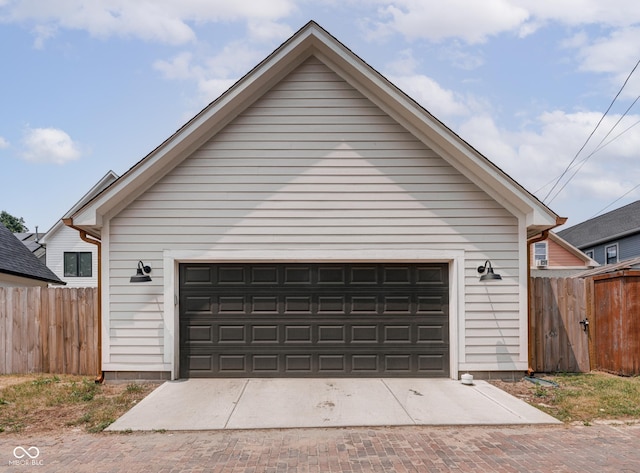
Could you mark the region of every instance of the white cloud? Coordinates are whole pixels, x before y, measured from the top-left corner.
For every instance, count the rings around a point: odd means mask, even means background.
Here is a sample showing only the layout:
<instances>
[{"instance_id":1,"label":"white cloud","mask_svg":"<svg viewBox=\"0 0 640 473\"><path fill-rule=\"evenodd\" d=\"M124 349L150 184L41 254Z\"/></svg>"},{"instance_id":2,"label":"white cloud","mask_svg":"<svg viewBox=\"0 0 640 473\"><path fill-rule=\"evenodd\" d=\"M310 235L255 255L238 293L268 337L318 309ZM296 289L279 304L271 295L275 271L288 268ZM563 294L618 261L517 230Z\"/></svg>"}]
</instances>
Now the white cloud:
<instances>
[{"instance_id":1,"label":"white cloud","mask_svg":"<svg viewBox=\"0 0 640 473\"><path fill-rule=\"evenodd\" d=\"M200 97L199 101L201 105L209 103L225 91L243 75L262 59L263 53L252 47L251 43L240 41L228 43L217 55L199 59L189 52L183 52L168 60L159 60L154 63L154 68L162 73L165 78L172 80L187 80L194 81L197 85Z\"/></svg>"},{"instance_id":2,"label":"white cloud","mask_svg":"<svg viewBox=\"0 0 640 473\"><path fill-rule=\"evenodd\" d=\"M0 149L5 149L9 147L10 145L10 144L4 137L0 136Z\"/></svg>"},{"instance_id":3,"label":"white cloud","mask_svg":"<svg viewBox=\"0 0 640 473\"><path fill-rule=\"evenodd\" d=\"M459 38L468 43L480 43L485 41L488 37L502 32L517 30L529 17L528 11L506 0L484 0L480 2L473 0L448 0L447 2L418 0L398 0L379 9L380 20L373 22L376 35L383 36L393 33L399 33L412 40L421 38L433 41L439 41L449 38Z\"/></svg>"},{"instance_id":4,"label":"white cloud","mask_svg":"<svg viewBox=\"0 0 640 473\"><path fill-rule=\"evenodd\" d=\"M518 152L513 145L510 133L505 130L501 130L490 116L486 114L479 114L471 117L460 126L459 133L469 144L489 158L492 162L508 172L505 166L518 160Z\"/></svg>"},{"instance_id":5,"label":"white cloud","mask_svg":"<svg viewBox=\"0 0 640 473\"><path fill-rule=\"evenodd\" d=\"M248 23L248 27L249 33L254 40L263 41L270 41L276 39L284 40L293 34L293 30L289 26L270 20L259 20L251 19Z\"/></svg>"},{"instance_id":6,"label":"white cloud","mask_svg":"<svg viewBox=\"0 0 640 473\"><path fill-rule=\"evenodd\" d=\"M60 28L83 30L95 37L105 38L113 36L134 37L149 41L173 44L183 44L195 41L196 35L190 24L201 24L220 21L248 21L251 32L261 38L280 33L283 28L276 22L296 9L294 0L275 0L256 2L220 0L64 0L13 0L0 5L0 21L35 24L36 46L40 46Z\"/></svg>"},{"instance_id":7,"label":"white cloud","mask_svg":"<svg viewBox=\"0 0 640 473\"><path fill-rule=\"evenodd\" d=\"M459 41L453 41L452 44L444 46L439 49L439 56L440 58L449 62L456 67L460 69L469 71L481 67L484 63L484 59L481 52L475 51L470 52L463 48Z\"/></svg>"},{"instance_id":8,"label":"white cloud","mask_svg":"<svg viewBox=\"0 0 640 473\"><path fill-rule=\"evenodd\" d=\"M408 49L400 52L397 58L385 66L386 76L391 82L437 117L446 120L459 116L464 116L470 113L469 107L466 99L453 91L442 87L438 82L427 76L416 72L419 62L414 56L412 51Z\"/></svg>"},{"instance_id":9,"label":"white cloud","mask_svg":"<svg viewBox=\"0 0 640 473\"><path fill-rule=\"evenodd\" d=\"M540 29L550 25L561 26L556 30L565 32L566 37L558 40L558 46L571 50L570 57L580 71L600 73L609 84L606 94L615 93L637 60L640 41L640 3L627 0L613 0L605 2L598 0L482 0L451 0L444 2L433 0L370 0L379 7L376 13L360 22L368 29L368 37L385 38L394 34L401 35L410 41L425 40L440 44L440 57L460 68L470 70L481 66L484 61L480 46L474 52L469 46L482 44L492 37L503 34L510 34L514 39L530 35ZM624 96L637 96L640 85L640 70L628 85ZM593 86L602 88L602 83Z\"/></svg>"},{"instance_id":10,"label":"white cloud","mask_svg":"<svg viewBox=\"0 0 640 473\"><path fill-rule=\"evenodd\" d=\"M522 37L531 34L548 23L556 23L571 27L578 27L588 25L598 25L615 28L622 28L637 24L640 20L640 3L627 0L612 0L605 2L597 0L485 0L481 2L476 0L449 0L445 2L437 0L378 0L372 3L380 5L375 19L370 18L363 23L369 25L373 36L384 37L393 33L400 34L411 40L424 39L437 42L447 39L459 39L469 44L484 42L491 36L509 32Z\"/></svg>"},{"instance_id":11,"label":"white cloud","mask_svg":"<svg viewBox=\"0 0 640 473\"><path fill-rule=\"evenodd\" d=\"M22 155L24 159L30 162L41 163L52 163L61 165L80 158L81 152L78 144L74 142L68 134L62 130L54 128L28 128L23 139L24 150Z\"/></svg>"},{"instance_id":12,"label":"white cloud","mask_svg":"<svg viewBox=\"0 0 640 473\"><path fill-rule=\"evenodd\" d=\"M194 70L192 68L193 54L189 52L183 52L173 57L171 60L159 60L154 63L154 68L162 73L167 79L176 80L180 80L191 79L196 75Z\"/></svg>"},{"instance_id":13,"label":"white cloud","mask_svg":"<svg viewBox=\"0 0 640 473\"><path fill-rule=\"evenodd\" d=\"M599 24L614 27L628 26L640 21L640 3L627 0L609 0L605 2L598 0L518 0L514 2L527 10L531 15L539 21L551 21L571 26L576 26L590 24Z\"/></svg>"},{"instance_id":14,"label":"white cloud","mask_svg":"<svg viewBox=\"0 0 640 473\"><path fill-rule=\"evenodd\" d=\"M614 31L609 36L596 39L591 42L585 41L581 44L577 43L578 55L581 61L580 69L584 71L610 74L613 85L620 87L638 60L638 50L637 46L640 42L640 28L626 28ZM640 71L636 71L627 89L635 97L640 89Z\"/></svg>"},{"instance_id":15,"label":"white cloud","mask_svg":"<svg viewBox=\"0 0 640 473\"><path fill-rule=\"evenodd\" d=\"M500 127L488 116L474 116L460 126L459 131L464 138L497 165L532 192L540 191L535 195L543 199L551 189L552 184L563 172L587 138L601 117L601 112L588 112L568 113L560 111L542 113L527 130L508 130ZM636 133L621 133L631 125L639 121L640 116L628 116L602 143L610 143L592 155L584 164L580 164L602 141L606 134L620 117L613 115L605 119L596 133L559 185L552 193L552 197L580 165L579 171L558 197L558 202L569 197L581 199L603 199L609 201L618 197L627 189L631 188L640 181L640 171L634 163L637 159L637 150L640 146L640 135Z\"/></svg>"},{"instance_id":16,"label":"white cloud","mask_svg":"<svg viewBox=\"0 0 640 473\"><path fill-rule=\"evenodd\" d=\"M469 109L464 100L453 92L440 86L436 81L424 75L414 74L416 75L396 76L388 76L389 80L422 105L432 114L440 119L450 119L455 116L466 115L469 113Z\"/></svg>"}]
</instances>

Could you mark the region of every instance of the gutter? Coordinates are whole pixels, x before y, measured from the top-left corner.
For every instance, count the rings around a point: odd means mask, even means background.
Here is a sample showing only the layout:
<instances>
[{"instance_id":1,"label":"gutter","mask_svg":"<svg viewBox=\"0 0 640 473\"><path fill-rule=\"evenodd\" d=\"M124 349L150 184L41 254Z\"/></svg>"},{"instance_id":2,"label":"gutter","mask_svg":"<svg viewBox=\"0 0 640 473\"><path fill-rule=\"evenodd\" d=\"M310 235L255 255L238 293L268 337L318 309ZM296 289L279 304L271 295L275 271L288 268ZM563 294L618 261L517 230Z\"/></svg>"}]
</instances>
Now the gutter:
<instances>
[{"instance_id":1,"label":"gutter","mask_svg":"<svg viewBox=\"0 0 640 473\"><path fill-rule=\"evenodd\" d=\"M97 328L98 332L97 336L98 360L98 373L95 380L95 383L100 384L104 382L104 372L102 369L102 290L102 260L101 241L93 236L89 236L86 231L74 226L72 218L63 218L63 223L69 227L78 231L81 239L86 242L97 246L98 273L97 280L98 287L97 302Z\"/></svg>"}]
</instances>

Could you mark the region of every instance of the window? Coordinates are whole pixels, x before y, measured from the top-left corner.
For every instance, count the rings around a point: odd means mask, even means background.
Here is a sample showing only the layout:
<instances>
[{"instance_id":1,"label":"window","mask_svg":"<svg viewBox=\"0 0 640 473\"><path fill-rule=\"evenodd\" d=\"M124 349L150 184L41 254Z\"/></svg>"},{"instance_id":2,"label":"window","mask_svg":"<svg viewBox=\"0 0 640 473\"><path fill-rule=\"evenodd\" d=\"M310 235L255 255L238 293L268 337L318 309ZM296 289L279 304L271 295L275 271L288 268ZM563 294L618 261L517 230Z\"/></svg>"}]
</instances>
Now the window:
<instances>
[{"instance_id":1,"label":"window","mask_svg":"<svg viewBox=\"0 0 640 473\"><path fill-rule=\"evenodd\" d=\"M64 277L92 277L92 252L64 252Z\"/></svg>"},{"instance_id":2,"label":"window","mask_svg":"<svg viewBox=\"0 0 640 473\"><path fill-rule=\"evenodd\" d=\"M589 258L594 259L594 254L595 254L593 249L591 250L590 250L585 251L585 253Z\"/></svg>"},{"instance_id":3,"label":"window","mask_svg":"<svg viewBox=\"0 0 640 473\"><path fill-rule=\"evenodd\" d=\"M534 243L534 261L545 260L547 260L547 242L536 242L538 243Z\"/></svg>"},{"instance_id":4,"label":"window","mask_svg":"<svg viewBox=\"0 0 640 473\"><path fill-rule=\"evenodd\" d=\"M616 244L614 245L610 245L605 248L605 252L606 264L618 263L618 245Z\"/></svg>"}]
</instances>

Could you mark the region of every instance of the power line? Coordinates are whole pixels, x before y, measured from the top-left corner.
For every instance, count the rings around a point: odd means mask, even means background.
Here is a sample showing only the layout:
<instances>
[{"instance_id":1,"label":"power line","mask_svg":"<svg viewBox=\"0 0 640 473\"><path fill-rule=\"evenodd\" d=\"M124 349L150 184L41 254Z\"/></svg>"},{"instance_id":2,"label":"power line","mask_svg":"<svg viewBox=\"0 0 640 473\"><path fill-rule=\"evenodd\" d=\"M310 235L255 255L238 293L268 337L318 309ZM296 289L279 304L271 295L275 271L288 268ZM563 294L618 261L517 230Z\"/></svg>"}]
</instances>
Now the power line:
<instances>
[{"instance_id":1,"label":"power line","mask_svg":"<svg viewBox=\"0 0 640 473\"><path fill-rule=\"evenodd\" d=\"M588 155L577 165L575 170L572 175L568 178L562 186L556 193L548 202L549 205L558 196L567 185L575 176L589 159L592 156L597 152L612 142L619 137L622 133L618 135L608 142L603 145L603 143L606 139L613 131L627 114L630 110L640 98L640 96L638 96L625 111L617 121L611 128L598 144L595 149Z\"/></svg>"},{"instance_id":2,"label":"power line","mask_svg":"<svg viewBox=\"0 0 640 473\"><path fill-rule=\"evenodd\" d=\"M576 164L575 164L569 168L572 169L577 166L581 166L587 160L596 153L604 148L616 140L634 127L640 124L640 120L638 120L610 140L606 143L600 145L588 155ZM556 177L547 182L539 188L532 193L536 194L555 181L561 177ZM640 95L636 100L640 99Z\"/></svg>"},{"instance_id":3,"label":"power line","mask_svg":"<svg viewBox=\"0 0 640 473\"><path fill-rule=\"evenodd\" d=\"M543 199L543 202L548 203L546 201L551 193L553 192L561 180L569 170L578 157L580 153L581 153L597 130L604 119L625 87L630 78L633 74L640 63L640 59L636 64L628 75L623 84L605 112L604 113L584 143L575 155L569 164L547 194ZM554 197L557 197L557 193Z\"/></svg>"},{"instance_id":4,"label":"power line","mask_svg":"<svg viewBox=\"0 0 640 473\"><path fill-rule=\"evenodd\" d=\"M593 218L597 216L623 198L629 194L636 189L640 187L640 184L638 184L625 193L621 196L609 204L599 211L594 214L591 218Z\"/></svg>"}]
</instances>

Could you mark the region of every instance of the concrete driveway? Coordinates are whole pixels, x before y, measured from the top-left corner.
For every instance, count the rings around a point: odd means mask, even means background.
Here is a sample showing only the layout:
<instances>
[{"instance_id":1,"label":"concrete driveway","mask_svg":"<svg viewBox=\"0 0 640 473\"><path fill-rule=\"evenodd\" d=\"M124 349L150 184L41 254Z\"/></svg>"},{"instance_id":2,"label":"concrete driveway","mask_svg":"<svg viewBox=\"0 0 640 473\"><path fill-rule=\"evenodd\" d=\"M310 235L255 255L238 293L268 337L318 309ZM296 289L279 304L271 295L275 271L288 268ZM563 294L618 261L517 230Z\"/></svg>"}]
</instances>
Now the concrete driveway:
<instances>
[{"instance_id":1,"label":"concrete driveway","mask_svg":"<svg viewBox=\"0 0 640 473\"><path fill-rule=\"evenodd\" d=\"M476 381L471 387L449 379L252 379L192 379L164 383L107 429L111 431L190 430L325 427L385 426L402 425L486 425L559 424L559 421L484 381Z\"/></svg>"}]
</instances>

